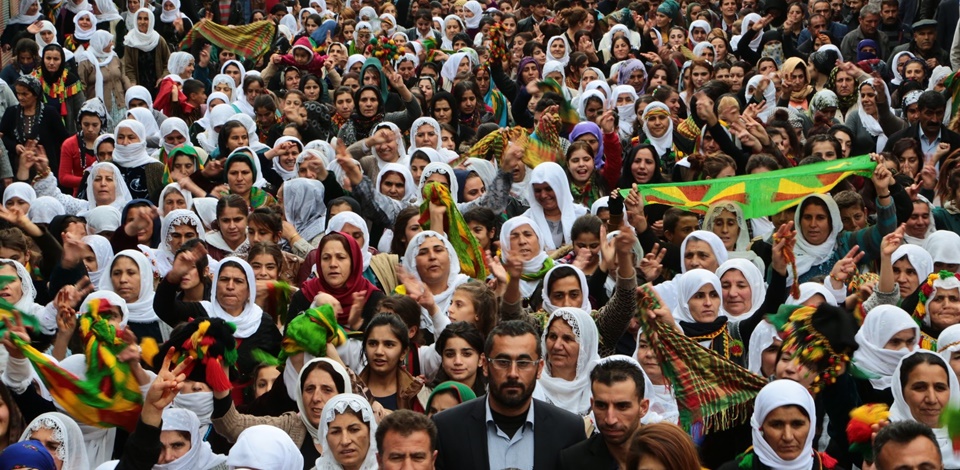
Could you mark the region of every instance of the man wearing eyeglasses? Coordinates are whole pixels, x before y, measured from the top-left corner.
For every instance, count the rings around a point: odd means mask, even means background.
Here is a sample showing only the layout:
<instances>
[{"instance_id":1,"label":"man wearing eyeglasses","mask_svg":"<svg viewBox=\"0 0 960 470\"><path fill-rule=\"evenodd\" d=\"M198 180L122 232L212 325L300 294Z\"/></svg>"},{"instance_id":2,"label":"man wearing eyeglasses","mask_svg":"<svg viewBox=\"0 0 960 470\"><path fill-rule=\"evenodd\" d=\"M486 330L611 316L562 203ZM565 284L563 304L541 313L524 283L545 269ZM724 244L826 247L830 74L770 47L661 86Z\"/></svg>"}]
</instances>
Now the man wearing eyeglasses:
<instances>
[{"instance_id":1,"label":"man wearing eyeglasses","mask_svg":"<svg viewBox=\"0 0 960 470\"><path fill-rule=\"evenodd\" d=\"M483 370L488 382L488 395L462 404L433 416L438 429L438 457L435 468L442 469L487 470L549 468L559 468L560 451L585 439L583 420L574 414L531 397L543 367L542 351L540 339L532 325L523 321L504 321L492 330L486 341Z\"/></svg>"}]
</instances>

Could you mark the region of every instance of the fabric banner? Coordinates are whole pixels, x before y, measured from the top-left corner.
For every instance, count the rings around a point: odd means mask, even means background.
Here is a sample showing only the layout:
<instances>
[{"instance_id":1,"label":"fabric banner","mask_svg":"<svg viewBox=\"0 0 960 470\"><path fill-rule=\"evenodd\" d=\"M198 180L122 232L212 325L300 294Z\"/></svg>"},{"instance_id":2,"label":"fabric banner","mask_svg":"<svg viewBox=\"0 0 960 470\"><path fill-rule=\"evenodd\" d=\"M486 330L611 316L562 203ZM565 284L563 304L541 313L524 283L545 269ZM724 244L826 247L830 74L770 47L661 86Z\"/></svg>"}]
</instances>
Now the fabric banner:
<instances>
[{"instance_id":1,"label":"fabric banner","mask_svg":"<svg viewBox=\"0 0 960 470\"><path fill-rule=\"evenodd\" d=\"M196 23L179 45L179 50L189 50L193 43L198 37L202 37L221 50L226 50L236 53L239 59L255 60L265 54L270 50L277 29L273 22L266 20L239 26L223 26L208 20Z\"/></svg>"},{"instance_id":2,"label":"fabric banner","mask_svg":"<svg viewBox=\"0 0 960 470\"><path fill-rule=\"evenodd\" d=\"M738 203L742 208L746 219L758 218L773 215L798 204L805 197L811 194L821 194L829 191L845 178L856 175L870 178L877 164L867 155L829 161L757 174L690 182L637 185L645 204L661 204L678 207L703 215L711 204L727 201ZM619 190L625 198L629 193L629 188Z\"/></svg>"}]
</instances>

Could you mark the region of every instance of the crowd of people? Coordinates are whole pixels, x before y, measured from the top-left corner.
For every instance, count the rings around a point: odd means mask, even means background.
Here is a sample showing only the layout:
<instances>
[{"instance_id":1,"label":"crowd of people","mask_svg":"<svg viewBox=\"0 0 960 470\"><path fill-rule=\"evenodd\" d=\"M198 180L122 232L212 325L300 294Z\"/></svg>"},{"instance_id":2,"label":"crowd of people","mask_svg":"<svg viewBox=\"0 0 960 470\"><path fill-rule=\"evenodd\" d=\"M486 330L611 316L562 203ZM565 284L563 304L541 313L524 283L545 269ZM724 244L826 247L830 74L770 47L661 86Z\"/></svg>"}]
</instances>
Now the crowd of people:
<instances>
[{"instance_id":1,"label":"crowd of people","mask_svg":"<svg viewBox=\"0 0 960 470\"><path fill-rule=\"evenodd\" d=\"M960 14L957 1L841 0L518 0L17 0L1 7L0 145L0 470L198 469L364 470L381 469L960 469L955 440L960 394Z\"/></svg>"}]
</instances>

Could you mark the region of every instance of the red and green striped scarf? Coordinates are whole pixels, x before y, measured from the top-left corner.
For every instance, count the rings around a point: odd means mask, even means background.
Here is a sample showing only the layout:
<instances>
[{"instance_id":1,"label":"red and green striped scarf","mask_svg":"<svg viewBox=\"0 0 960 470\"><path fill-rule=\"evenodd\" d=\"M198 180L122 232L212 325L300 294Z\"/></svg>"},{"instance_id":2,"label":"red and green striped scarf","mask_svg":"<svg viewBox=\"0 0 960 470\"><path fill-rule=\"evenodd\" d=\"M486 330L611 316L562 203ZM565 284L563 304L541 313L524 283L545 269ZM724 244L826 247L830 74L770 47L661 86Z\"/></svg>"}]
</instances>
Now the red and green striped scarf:
<instances>
[{"instance_id":1,"label":"red and green striped scarf","mask_svg":"<svg viewBox=\"0 0 960 470\"><path fill-rule=\"evenodd\" d=\"M423 201L420 207L420 216L419 223L424 230L430 230L429 203L440 205L446 208L446 215L444 219L446 226L436 231L441 231L446 234L459 259L460 267L460 272L472 278L483 280L487 275L486 266L484 265L482 251L478 242L470 230L451 195L450 190L447 186L437 182L430 182L423 188Z\"/></svg>"},{"instance_id":2,"label":"red and green striped scarf","mask_svg":"<svg viewBox=\"0 0 960 470\"><path fill-rule=\"evenodd\" d=\"M236 26L224 26L211 21L205 21L195 24L179 45L179 50L189 50L198 38L203 38L219 49L234 52L239 58L255 60L268 52L272 45L277 29L275 24L267 19L249 24Z\"/></svg>"}]
</instances>

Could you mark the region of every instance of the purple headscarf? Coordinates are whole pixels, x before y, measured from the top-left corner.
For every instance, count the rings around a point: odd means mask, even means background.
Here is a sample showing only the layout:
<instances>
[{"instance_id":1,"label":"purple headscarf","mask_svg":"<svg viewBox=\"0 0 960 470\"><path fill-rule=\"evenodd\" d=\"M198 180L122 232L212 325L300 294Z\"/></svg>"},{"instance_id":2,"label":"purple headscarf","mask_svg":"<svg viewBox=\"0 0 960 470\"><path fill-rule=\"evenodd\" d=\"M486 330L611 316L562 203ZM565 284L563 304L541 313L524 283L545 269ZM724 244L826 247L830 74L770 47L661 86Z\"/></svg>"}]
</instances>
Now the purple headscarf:
<instances>
[{"instance_id":1,"label":"purple headscarf","mask_svg":"<svg viewBox=\"0 0 960 470\"><path fill-rule=\"evenodd\" d=\"M525 57L521 59L518 68L518 81L522 86L527 84L521 80L523 80L522 76L522 72L525 66L529 63L533 63L536 65L538 72L542 77L542 69L540 65L536 63L536 60L532 57Z\"/></svg>"},{"instance_id":2,"label":"purple headscarf","mask_svg":"<svg viewBox=\"0 0 960 470\"><path fill-rule=\"evenodd\" d=\"M869 39L864 39L859 42L857 46L857 61L860 61L878 58L877 55L880 51L878 44L873 40ZM872 54L868 52L861 52L866 47L872 47L878 53L876 54Z\"/></svg>"},{"instance_id":3,"label":"purple headscarf","mask_svg":"<svg viewBox=\"0 0 960 470\"><path fill-rule=\"evenodd\" d=\"M598 150L595 156L595 166L598 170L603 166L604 158L603 136L601 130L598 125L593 122L584 121L575 125L569 136L569 139L571 143L576 141L576 139L585 134L591 134L595 136L599 144Z\"/></svg>"}]
</instances>

